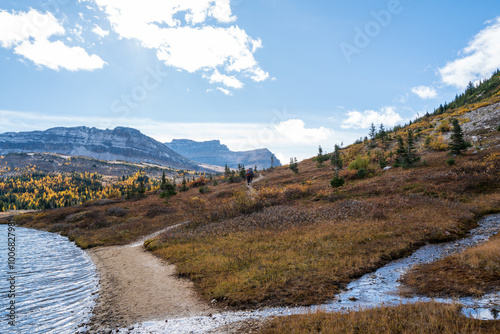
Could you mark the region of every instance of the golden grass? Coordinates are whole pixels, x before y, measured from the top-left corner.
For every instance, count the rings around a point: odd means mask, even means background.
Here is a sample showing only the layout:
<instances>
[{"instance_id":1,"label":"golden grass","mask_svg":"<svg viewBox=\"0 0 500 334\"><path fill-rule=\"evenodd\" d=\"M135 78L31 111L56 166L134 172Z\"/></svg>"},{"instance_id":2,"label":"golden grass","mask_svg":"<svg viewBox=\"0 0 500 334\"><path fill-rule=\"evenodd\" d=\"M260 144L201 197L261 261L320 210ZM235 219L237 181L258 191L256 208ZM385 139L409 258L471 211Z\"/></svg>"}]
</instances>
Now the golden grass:
<instances>
[{"instance_id":1,"label":"golden grass","mask_svg":"<svg viewBox=\"0 0 500 334\"><path fill-rule=\"evenodd\" d=\"M406 286L411 288L413 292L435 297L440 296L480 296L486 293L496 291L500 285L500 237L497 237L479 246L467 250L462 253L450 256L446 258L433 263L419 266L411 271L402 279Z\"/></svg>"},{"instance_id":2,"label":"golden grass","mask_svg":"<svg viewBox=\"0 0 500 334\"><path fill-rule=\"evenodd\" d=\"M385 198L365 201L346 200L329 203L310 203L306 206L293 206L283 205L266 208L252 214L224 220L197 222L167 233L147 246L162 258L177 265L178 274L194 281L207 301L214 299L226 305L238 307L282 305L306 305L322 302L331 298L352 279L377 268L391 260L406 255L427 241L437 241L450 240L462 235L473 217L464 206L436 198L395 196L388 203Z\"/></svg>"},{"instance_id":3,"label":"golden grass","mask_svg":"<svg viewBox=\"0 0 500 334\"><path fill-rule=\"evenodd\" d=\"M500 333L500 321L481 321L467 318L460 313L460 307L456 305L447 305L435 303L418 303L418 304L379 308L360 312L350 312L346 314L336 313L326 313L320 312L308 315L302 315L286 317L278 317L269 322L261 331L262 334L296 334L317 333L328 334L332 333L355 334L374 333L429 334L439 333L444 334L469 333Z\"/></svg>"}]
</instances>

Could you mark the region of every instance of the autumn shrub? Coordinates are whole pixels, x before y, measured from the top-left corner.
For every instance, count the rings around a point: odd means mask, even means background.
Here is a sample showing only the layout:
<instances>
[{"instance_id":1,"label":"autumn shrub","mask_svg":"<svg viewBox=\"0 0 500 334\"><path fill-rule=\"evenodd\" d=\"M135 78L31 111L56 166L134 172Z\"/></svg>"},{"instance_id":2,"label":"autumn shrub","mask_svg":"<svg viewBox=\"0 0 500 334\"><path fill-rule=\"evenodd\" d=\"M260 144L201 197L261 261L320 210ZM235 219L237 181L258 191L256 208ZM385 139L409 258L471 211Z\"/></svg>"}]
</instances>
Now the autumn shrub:
<instances>
[{"instance_id":1,"label":"autumn shrub","mask_svg":"<svg viewBox=\"0 0 500 334\"><path fill-rule=\"evenodd\" d=\"M148 218L153 218L160 215L164 215L171 214L177 212L176 208L169 206L162 206L156 205L149 208L145 216Z\"/></svg>"},{"instance_id":2,"label":"autumn shrub","mask_svg":"<svg viewBox=\"0 0 500 334\"><path fill-rule=\"evenodd\" d=\"M129 212L130 211L121 207L110 207L106 212L107 215L109 216L122 217L126 216Z\"/></svg>"},{"instance_id":3,"label":"autumn shrub","mask_svg":"<svg viewBox=\"0 0 500 334\"><path fill-rule=\"evenodd\" d=\"M363 158L361 156L357 156L355 160L349 164L349 169L352 170L367 169L369 165L369 159Z\"/></svg>"},{"instance_id":4,"label":"autumn shrub","mask_svg":"<svg viewBox=\"0 0 500 334\"><path fill-rule=\"evenodd\" d=\"M199 189L199 193L204 194L208 193L209 191L209 187L207 186L201 186Z\"/></svg>"},{"instance_id":5,"label":"autumn shrub","mask_svg":"<svg viewBox=\"0 0 500 334\"><path fill-rule=\"evenodd\" d=\"M204 176L201 177L195 180L188 183L188 186L194 188L203 186L209 181L207 180L206 180Z\"/></svg>"},{"instance_id":6,"label":"autumn shrub","mask_svg":"<svg viewBox=\"0 0 500 334\"><path fill-rule=\"evenodd\" d=\"M439 136L432 139L428 147L430 149L436 151L447 151L449 147L448 145L442 136Z\"/></svg>"},{"instance_id":7,"label":"autumn shrub","mask_svg":"<svg viewBox=\"0 0 500 334\"><path fill-rule=\"evenodd\" d=\"M287 185L282 192L282 195L283 199L287 201L301 199L299 198L304 198L309 196L312 195L312 190L310 186L306 185Z\"/></svg>"},{"instance_id":8,"label":"autumn shrub","mask_svg":"<svg viewBox=\"0 0 500 334\"><path fill-rule=\"evenodd\" d=\"M444 120L446 121L442 121L442 122L438 128L439 131L443 133L451 131L451 126L449 122L450 121Z\"/></svg>"}]
</instances>

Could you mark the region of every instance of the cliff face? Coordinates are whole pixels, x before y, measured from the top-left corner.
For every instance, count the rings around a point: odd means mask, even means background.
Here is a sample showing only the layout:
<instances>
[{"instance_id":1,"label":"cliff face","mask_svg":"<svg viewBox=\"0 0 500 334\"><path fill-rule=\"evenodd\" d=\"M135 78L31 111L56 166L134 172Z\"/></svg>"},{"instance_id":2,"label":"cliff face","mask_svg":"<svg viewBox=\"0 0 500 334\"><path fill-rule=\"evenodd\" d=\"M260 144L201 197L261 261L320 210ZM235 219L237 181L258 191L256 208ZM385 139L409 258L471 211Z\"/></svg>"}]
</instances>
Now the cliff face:
<instances>
[{"instance_id":1,"label":"cliff face","mask_svg":"<svg viewBox=\"0 0 500 334\"><path fill-rule=\"evenodd\" d=\"M281 166L281 163L272 152L265 148L248 151L236 152L232 151L225 145L221 144L219 140L200 142L184 139L175 139L170 143L165 143L165 145L180 154L193 160L211 165L222 166L226 164L231 168L237 168L238 164L243 164L247 167L254 167L256 164L259 169L267 168L271 166L271 156L273 156L274 162L274 166Z\"/></svg>"},{"instance_id":2,"label":"cliff face","mask_svg":"<svg viewBox=\"0 0 500 334\"><path fill-rule=\"evenodd\" d=\"M121 160L133 162L141 162L154 163L175 168L195 170L206 170L206 167L179 154L157 141L132 128L118 127L113 130L101 130L96 128L82 127L67 128L59 127L44 131L40 131L0 134L0 155L11 153L36 153L47 152L90 157L102 160Z\"/></svg>"}]
</instances>

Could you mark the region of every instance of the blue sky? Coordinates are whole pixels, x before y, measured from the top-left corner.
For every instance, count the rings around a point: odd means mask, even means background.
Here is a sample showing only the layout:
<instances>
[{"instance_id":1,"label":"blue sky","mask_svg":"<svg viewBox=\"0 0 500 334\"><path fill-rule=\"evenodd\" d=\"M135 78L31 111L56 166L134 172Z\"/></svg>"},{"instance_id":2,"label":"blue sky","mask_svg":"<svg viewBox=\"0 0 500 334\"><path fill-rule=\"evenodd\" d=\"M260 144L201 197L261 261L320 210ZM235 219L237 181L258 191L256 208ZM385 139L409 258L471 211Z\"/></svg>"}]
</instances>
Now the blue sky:
<instances>
[{"instance_id":1,"label":"blue sky","mask_svg":"<svg viewBox=\"0 0 500 334\"><path fill-rule=\"evenodd\" d=\"M87 0L71 1L65 0L0 1L0 132L42 130L56 126L134 127L162 142L181 137L199 140L219 139L234 150L268 147L286 163L292 155L302 159L315 155L319 144L328 152L337 143L348 144L367 133L371 122L389 127L408 121L452 99L469 82L488 77L500 66L500 6L497 1L441 1L409 0L363 1L233 0Z\"/></svg>"}]
</instances>

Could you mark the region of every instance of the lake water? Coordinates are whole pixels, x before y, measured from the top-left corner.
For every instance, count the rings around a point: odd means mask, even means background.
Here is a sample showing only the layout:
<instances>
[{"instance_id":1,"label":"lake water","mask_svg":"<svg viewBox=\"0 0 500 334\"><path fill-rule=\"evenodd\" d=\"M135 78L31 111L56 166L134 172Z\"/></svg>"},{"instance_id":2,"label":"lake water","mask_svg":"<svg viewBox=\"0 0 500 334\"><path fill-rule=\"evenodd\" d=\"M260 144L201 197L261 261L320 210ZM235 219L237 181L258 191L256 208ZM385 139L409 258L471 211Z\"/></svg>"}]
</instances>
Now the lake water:
<instances>
[{"instance_id":1,"label":"lake water","mask_svg":"<svg viewBox=\"0 0 500 334\"><path fill-rule=\"evenodd\" d=\"M15 227L15 237L16 249L14 270L8 265L8 226L0 224L0 333L44 334L51 333L58 334L75 333L79 325L83 323L89 318L98 290L98 278L95 266L87 255L73 243L69 242L67 238L59 235L35 230ZM9 325L8 318L10 313L9 306L12 299L15 303L15 326ZM11 276L15 277L15 299L8 296L11 286L8 280ZM15 271L15 275L8 275L11 271Z\"/></svg>"}]
</instances>

